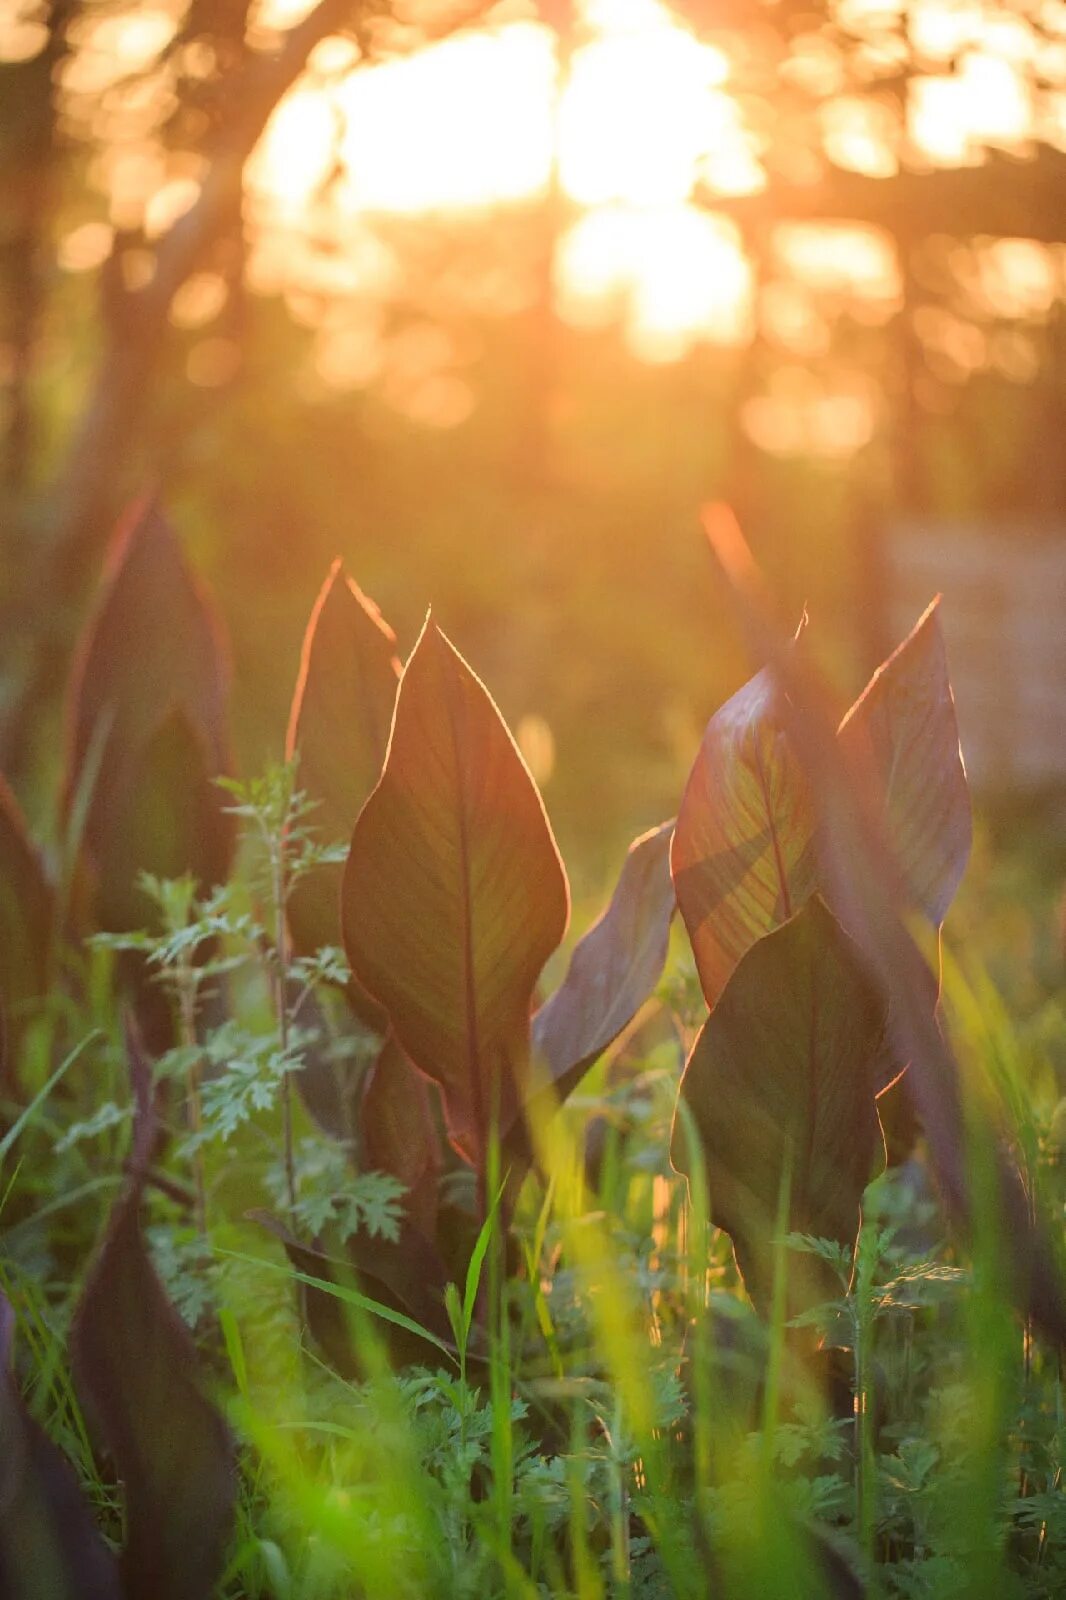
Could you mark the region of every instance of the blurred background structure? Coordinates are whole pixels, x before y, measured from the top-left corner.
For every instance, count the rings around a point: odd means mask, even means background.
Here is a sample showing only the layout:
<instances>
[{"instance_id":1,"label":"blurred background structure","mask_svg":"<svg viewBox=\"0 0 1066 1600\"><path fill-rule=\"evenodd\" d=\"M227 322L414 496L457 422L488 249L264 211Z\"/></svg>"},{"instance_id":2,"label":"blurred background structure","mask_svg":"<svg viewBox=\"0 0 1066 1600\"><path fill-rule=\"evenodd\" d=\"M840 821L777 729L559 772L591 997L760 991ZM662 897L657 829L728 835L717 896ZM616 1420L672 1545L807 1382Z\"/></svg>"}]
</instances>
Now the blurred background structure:
<instances>
[{"instance_id":1,"label":"blurred background structure","mask_svg":"<svg viewBox=\"0 0 1066 1600\"><path fill-rule=\"evenodd\" d=\"M339 552L409 645L428 602L499 698L545 788L560 834L593 877L632 832L669 814L704 719L747 669L699 539L697 507L712 495L735 503L788 617L808 603L815 643L849 689L944 583L960 654L1003 661L1014 585L1022 584L1027 698L1011 699L1003 670L958 672L979 780L1024 788L1062 780L1062 543L1066 520L1066 4L1051 0L581 0L0 0L0 616L0 763L28 799L48 791L69 647L116 513L131 495L157 486L222 602L233 639L242 764L251 771L279 754L300 633L328 561ZM1036 718L1040 733L984 751L994 689L1001 721ZM994 561L978 603L951 577Z\"/></svg>"}]
</instances>

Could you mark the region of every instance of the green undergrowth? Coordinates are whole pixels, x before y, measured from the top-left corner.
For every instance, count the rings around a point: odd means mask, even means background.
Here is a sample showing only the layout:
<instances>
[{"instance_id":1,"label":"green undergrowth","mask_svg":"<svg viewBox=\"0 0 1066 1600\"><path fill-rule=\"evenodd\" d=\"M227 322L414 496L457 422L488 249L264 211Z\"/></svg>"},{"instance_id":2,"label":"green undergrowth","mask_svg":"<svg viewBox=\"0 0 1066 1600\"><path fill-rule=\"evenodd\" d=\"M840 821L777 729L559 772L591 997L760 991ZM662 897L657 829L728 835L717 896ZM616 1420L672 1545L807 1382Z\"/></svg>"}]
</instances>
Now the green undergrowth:
<instances>
[{"instance_id":1,"label":"green undergrowth","mask_svg":"<svg viewBox=\"0 0 1066 1600\"><path fill-rule=\"evenodd\" d=\"M390 1235L403 1215L403 1188L379 1173L346 1173L301 1107L296 1114L297 1230L327 1236L336 1279L320 1279L344 1321L360 1370L342 1376L308 1328L306 1290L276 1242L242 1215L271 1191L282 1200L277 1044L267 982L254 963L257 909L236 889L209 912L224 933L214 962L240 1004L206 1035L205 1055L232 1053L235 1027L245 1031L246 1087L204 1096L202 1138L169 1148L147 1193L147 1232L156 1269L196 1340L211 1391L239 1442L237 1525L217 1593L226 1600L346 1600L350 1596L802 1596L1058 1597L1066 1591L1062 1367L1013 1311L1005 1290L1011 1248L994 1215L980 1215L970 1249L952 1244L920 1146L867 1189L856 1267L836 1241L778 1237L778 1259L814 1253L837 1279L838 1293L786 1326L781 1304L760 1321L743 1293L728 1244L668 1161L670 1129L682 1043L698 1022L694 982L683 957L674 959L639 1028L603 1061L551 1127L505 1232L496 1207L485 1226L466 1279L448 1293L453 1333L426 1362L397 1371L388 1346L396 1316L360 1290L340 1247L355 1232ZM3 1289L17 1310L20 1363L29 1408L67 1455L108 1539L122 1542L121 1497L94 1455L63 1354L69 1314L93 1237L105 1223L129 1140L129 1095L115 1017L55 1014L44 1025L84 1042L81 1059L24 1123L5 1153ZM1052 1073L1032 1083L1033 1049L987 980L981 954L947 948L945 995L971 1096L1011 1107L1034 1175L1060 1214L1065 1187ZM202 1155L208 1223L198 1231L187 1171ZM111 1093L89 1116L78 1105L89 1070ZM1046 995L1041 1038L1051 1029L1055 998ZM98 944L89 960L105 966L115 955ZM181 952L155 943L175 971Z\"/></svg>"},{"instance_id":2,"label":"green undergrowth","mask_svg":"<svg viewBox=\"0 0 1066 1600\"><path fill-rule=\"evenodd\" d=\"M781 638L763 613L729 512L708 507L704 526L767 664L708 720L673 818L634 839L589 925L573 929L570 881L537 785L485 684L430 616L403 667L391 627L336 563L311 610L281 763L241 782L229 767L226 658L210 606L159 508L144 504L122 532L69 689L70 757L48 853L40 851L10 790L0 794L0 1600L520 1600L534 1596L743 1600L1002 1600L1066 1595L1061 1348L1066 1344L1066 1026L1054 847L1003 849L973 819L937 605L930 607L839 722L803 637Z\"/></svg>"}]
</instances>

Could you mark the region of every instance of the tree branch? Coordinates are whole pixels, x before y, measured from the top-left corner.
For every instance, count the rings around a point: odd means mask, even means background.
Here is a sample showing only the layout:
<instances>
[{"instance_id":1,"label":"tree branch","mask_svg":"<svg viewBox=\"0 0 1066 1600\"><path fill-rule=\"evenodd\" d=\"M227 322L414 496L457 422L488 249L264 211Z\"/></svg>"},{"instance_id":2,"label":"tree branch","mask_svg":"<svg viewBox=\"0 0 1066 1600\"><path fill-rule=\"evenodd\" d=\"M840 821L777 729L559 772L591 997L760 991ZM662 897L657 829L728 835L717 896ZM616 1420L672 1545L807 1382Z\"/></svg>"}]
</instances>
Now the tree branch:
<instances>
[{"instance_id":1,"label":"tree branch","mask_svg":"<svg viewBox=\"0 0 1066 1600\"><path fill-rule=\"evenodd\" d=\"M962 238L979 236L1020 237L1051 244L1066 241L1066 152L1041 143L1029 157L992 150L980 165L954 168L905 169L893 177L878 178L828 165L820 182L802 185L771 179L768 188L753 195L723 196L704 190L699 201L709 209L732 218L743 228L777 222L843 222L867 224L885 229L902 245L936 234Z\"/></svg>"}]
</instances>

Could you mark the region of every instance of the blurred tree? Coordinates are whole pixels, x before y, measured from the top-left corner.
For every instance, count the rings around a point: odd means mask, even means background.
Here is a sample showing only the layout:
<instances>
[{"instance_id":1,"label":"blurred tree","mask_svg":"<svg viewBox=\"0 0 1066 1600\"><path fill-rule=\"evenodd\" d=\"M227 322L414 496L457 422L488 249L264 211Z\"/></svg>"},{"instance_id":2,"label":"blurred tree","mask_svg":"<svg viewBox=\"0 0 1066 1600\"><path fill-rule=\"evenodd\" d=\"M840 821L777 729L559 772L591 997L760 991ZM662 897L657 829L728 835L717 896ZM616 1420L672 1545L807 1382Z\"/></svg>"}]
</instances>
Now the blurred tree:
<instances>
[{"instance_id":1,"label":"blurred tree","mask_svg":"<svg viewBox=\"0 0 1066 1600\"><path fill-rule=\"evenodd\" d=\"M67 23L77 0L50 0L41 23L43 46L27 58L6 64L0 106L0 310L3 320L0 339L6 352L6 424L4 432L2 476L4 499L12 500L28 488L33 456L31 387L34 349L38 337L49 272L47 235L56 179L57 143L55 73L64 45Z\"/></svg>"},{"instance_id":2,"label":"blurred tree","mask_svg":"<svg viewBox=\"0 0 1066 1600\"><path fill-rule=\"evenodd\" d=\"M641 365L609 328L576 326L561 291L586 212L564 179L565 94L602 22L604 0L456 0L456 7L268 0L0 0L0 315L5 563L0 592L6 647L0 689L0 764L20 777L61 673L76 614L118 501L160 477L187 509L186 526L225 528L226 554L208 554L255 677L255 718L284 705L278 636L296 648L304 605L339 548L402 625L432 596L517 715L559 704L573 721L613 706L577 744L587 759L568 783L591 817L626 808L625 829L656 821L717 675L740 669L719 638L704 649L708 597L691 513L703 495L728 492L743 508L789 609L808 598L847 617L858 573L876 596L873 528L888 509L1064 511L1063 411L1062 260L1066 126L1066 6L905 0L675 0L673 14L721 51L742 181L703 161L693 196L721 225L725 269L734 229L746 252L751 306L717 346L705 330ZM484 17L497 39L532 26L555 66L546 181L512 203L352 212L350 100L332 93L352 75ZM389 140L426 164L463 109L440 99L387 123ZM324 161L305 144L300 119L271 121L309 82L338 122ZM301 200L269 218L249 158L272 126L274 151ZM624 133L635 164L657 148L653 115L671 115L670 98L642 106L638 78ZM284 237L288 266L267 270L272 227ZM687 249L685 232L658 241L660 258ZM629 767L605 754L616 733Z\"/></svg>"},{"instance_id":3,"label":"blurred tree","mask_svg":"<svg viewBox=\"0 0 1066 1600\"><path fill-rule=\"evenodd\" d=\"M8 770L19 771L41 700L54 694L66 651L69 606L79 600L127 482L123 472L178 290L239 229L243 167L276 104L301 72L314 45L348 20L352 0L323 0L270 51L249 48L245 0L209 6L197 1L152 65L153 92L164 88L174 109L166 124L200 159L202 173L193 202L151 242L142 225L118 228L100 271L101 346L95 377L61 462L40 547L21 551L28 577L19 585L14 604L34 623L25 678L6 717L1 754ZM48 219L45 163L55 146L56 66L83 30L136 21L136 7L90 7L67 0L26 22L46 29L47 43L32 60L3 70L26 80L21 108L0 92L12 120L17 177L24 189L23 226L15 233L22 258L37 248ZM17 361L8 427L9 483L24 482L29 353L37 319L36 272L21 274L18 261L11 275ZM204 77L213 78L213 91L204 94ZM110 88L123 82L120 70Z\"/></svg>"},{"instance_id":4,"label":"blurred tree","mask_svg":"<svg viewBox=\"0 0 1066 1600\"><path fill-rule=\"evenodd\" d=\"M42 10L32 0L6 19L8 60L0 64L7 308L10 325L6 473L9 488L24 489L28 473L32 349L40 314L40 247L54 224L50 204L58 119L84 162L106 159L108 141L134 133L157 136L185 158L162 194L142 179L152 157L141 151L142 172L125 209L120 188L112 194L113 230L99 269L99 352L87 395L64 447L43 514L22 528L18 581L8 584L7 634L20 636L28 656L0 728L0 767L17 774L27 755L38 710L55 692L68 646L71 607L80 601L122 497L130 491L138 438L168 342L175 298L195 273L212 266L220 274L232 307L241 293L243 170L271 115L324 39L350 31L364 54L372 52L372 24L387 13L357 8L354 0L320 0L289 28L266 27L246 0L192 0L181 15L144 14L134 0L53 0ZM484 6L468 2L462 13L437 20L438 34L473 18ZM65 58L73 69L65 78L57 71Z\"/></svg>"},{"instance_id":5,"label":"blurred tree","mask_svg":"<svg viewBox=\"0 0 1066 1600\"><path fill-rule=\"evenodd\" d=\"M965 5L929 0L827 0L754 6L743 0L673 0L700 37L718 43L734 65L734 91L743 103L762 172L759 186L732 196L706 184L701 203L738 225L757 274L759 308L737 400L755 426L736 428L730 491L756 526L768 520L764 447L788 427L785 367L811 372L814 391L834 362L865 369L880 422L881 451L867 452L852 475L857 578L870 633L864 654L878 660L886 649L882 537L889 518L959 512L1060 528L1066 518L1066 371L1063 304L1066 233L1066 5L1032 0L983 0ZM889 244L897 278L891 316L879 319L838 306L822 339L803 330L785 238L808 242L818 229L845 254L857 228Z\"/></svg>"},{"instance_id":6,"label":"blurred tree","mask_svg":"<svg viewBox=\"0 0 1066 1600\"><path fill-rule=\"evenodd\" d=\"M1046 446L1066 425L1066 375L1061 366L1061 270L1056 247L1066 242L1066 5L999 2L959 6L911 0L898 4L781 5L766 8L756 29L750 5L704 6L700 0L680 0L680 7L713 37L749 40L748 50L732 52L748 68L742 83L758 107L752 119L772 131L761 152L766 184L756 193L734 197L706 193L705 202L735 219L748 237L787 224L860 224L891 239L900 275L899 313L892 326L895 444L894 500L910 510L928 508L936 499L922 445L927 414L944 411L961 379L996 367L995 344L982 337L998 323L1025 320L1042 335L1043 366L1052 373L1034 407L1039 420L1027 450L1015 454L1007 498L1015 505L1062 515L1066 508L1066 476L1059 465L1049 476ZM1046 303L1027 307L1024 284L1012 297L1008 280L997 297L988 281L997 271L989 247L997 240L1025 240L1033 248L1015 267L1018 280L1044 263L1051 288ZM761 32L764 47L756 52L749 44ZM1001 369L1010 367L1002 344Z\"/></svg>"}]
</instances>

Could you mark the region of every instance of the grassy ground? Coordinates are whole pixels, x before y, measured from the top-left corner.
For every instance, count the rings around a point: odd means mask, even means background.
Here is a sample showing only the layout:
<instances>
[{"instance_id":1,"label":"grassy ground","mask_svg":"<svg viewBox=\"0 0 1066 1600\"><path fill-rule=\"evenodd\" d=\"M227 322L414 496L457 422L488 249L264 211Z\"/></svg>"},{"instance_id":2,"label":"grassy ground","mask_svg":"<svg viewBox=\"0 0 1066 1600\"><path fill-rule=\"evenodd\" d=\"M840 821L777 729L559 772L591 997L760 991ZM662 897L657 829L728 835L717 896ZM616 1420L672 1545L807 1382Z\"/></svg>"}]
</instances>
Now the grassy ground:
<instances>
[{"instance_id":1,"label":"grassy ground","mask_svg":"<svg viewBox=\"0 0 1066 1600\"><path fill-rule=\"evenodd\" d=\"M670 1124L684 1051L700 1019L695 981L679 948L657 998L544 1133L540 1174L527 1178L506 1231L497 1207L449 1301L452 1338L422 1345L423 1363L396 1368L397 1341L413 1333L373 1307L346 1266L329 1292L344 1326L344 1360L309 1332L308 1292L273 1239L244 1215L278 1187L278 1111L246 1116L204 1148L208 1233L198 1235L181 1196L189 1177L174 1146L146 1208L155 1264L199 1344L210 1386L240 1443L239 1519L218 1595L303 1600L391 1597L805 1596L1056 1597L1066 1593L1066 1509L1061 1362L1018 1319L1007 1298L1012 1243L982 1196L982 1141L970 1150L976 1233L966 1249L949 1237L918 1146L869 1188L855 1274L836 1245L792 1237L777 1245L778 1292L768 1323L758 1320L741 1290L728 1243L669 1165ZM20 1373L32 1411L69 1455L107 1533L121 1538L121 1496L93 1454L63 1353L67 1321L91 1245L114 1197L128 1137L124 1072L107 985L113 952L88 955L89 1014L56 1005L29 1045L31 1075L60 1037L73 1045L102 1029L6 1152L0 1282L18 1311ZM1048 831L987 824L945 942L945 1005L972 1101L1004 1118L1030 1185L1062 1218L1066 1033L1057 856ZM837 1290L801 1327L785 1325L783 1286L790 1262L807 1252L822 1257ZM295 1128L303 1199L335 1195L338 1180L328 1147L301 1111ZM354 1225L389 1229L396 1199L367 1190ZM256 977L236 975L236 1008L246 1026L266 1004ZM340 1262L344 1236L329 1205L323 1249ZM459 1175L451 1180L459 1212L469 1203Z\"/></svg>"}]
</instances>

